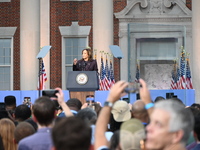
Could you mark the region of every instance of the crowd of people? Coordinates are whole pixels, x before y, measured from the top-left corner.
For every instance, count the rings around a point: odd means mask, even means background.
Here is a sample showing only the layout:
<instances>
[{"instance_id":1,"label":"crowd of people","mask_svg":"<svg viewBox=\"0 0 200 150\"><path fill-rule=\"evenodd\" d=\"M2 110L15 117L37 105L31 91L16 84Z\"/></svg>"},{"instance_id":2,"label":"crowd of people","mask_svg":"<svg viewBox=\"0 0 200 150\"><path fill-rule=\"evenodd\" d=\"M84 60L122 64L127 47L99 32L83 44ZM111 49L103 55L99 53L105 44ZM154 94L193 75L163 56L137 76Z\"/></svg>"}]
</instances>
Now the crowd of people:
<instances>
[{"instance_id":1,"label":"crowd of people","mask_svg":"<svg viewBox=\"0 0 200 150\"><path fill-rule=\"evenodd\" d=\"M5 108L1 108L0 113L0 149L3 150L84 150L196 150L200 149L200 104L194 104L190 106L185 106L181 100L177 98L167 99L159 96L154 100L151 99L150 93L144 80L140 79L141 88L139 89L140 99L131 104L119 99L124 95L124 90L128 85L128 83L124 81L118 81L113 85L103 106L93 100L82 104L78 99L74 98L67 100L64 99L63 89L57 88L55 89L59 91L56 94L57 98L52 98L43 96L38 98L30 107L25 104L23 104L16 106L16 100L14 96L6 96L4 101L5 103Z\"/></svg>"}]
</instances>

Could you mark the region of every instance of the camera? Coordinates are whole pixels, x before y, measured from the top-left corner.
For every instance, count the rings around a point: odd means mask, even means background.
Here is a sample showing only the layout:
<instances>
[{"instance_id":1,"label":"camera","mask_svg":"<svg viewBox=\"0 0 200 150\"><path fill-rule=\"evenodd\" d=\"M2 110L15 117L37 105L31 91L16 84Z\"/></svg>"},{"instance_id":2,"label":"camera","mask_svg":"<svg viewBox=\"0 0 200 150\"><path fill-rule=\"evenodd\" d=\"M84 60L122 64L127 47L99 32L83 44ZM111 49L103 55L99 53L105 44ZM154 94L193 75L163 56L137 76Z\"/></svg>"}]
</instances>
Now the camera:
<instances>
[{"instance_id":1,"label":"camera","mask_svg":"<svg viewBox=\"0 0 200 150\"><path fill-rule=\"evenodd\" d=\"M124 92L129 93L139 93L140 84L135 82L132 82L128 84L128 85L124 90Z\"/></svg>"},{"instance_id":2,"label":"camera","mask_svg":"<svg viewBox=\"0 0 200 150\"><path fill-rule=\"evenodd\" d=\"M57 90L43 90L42 92L42 96L52 97L56 97L57 99L56 93L60 92Z\"/></svg>"}]
</instances>

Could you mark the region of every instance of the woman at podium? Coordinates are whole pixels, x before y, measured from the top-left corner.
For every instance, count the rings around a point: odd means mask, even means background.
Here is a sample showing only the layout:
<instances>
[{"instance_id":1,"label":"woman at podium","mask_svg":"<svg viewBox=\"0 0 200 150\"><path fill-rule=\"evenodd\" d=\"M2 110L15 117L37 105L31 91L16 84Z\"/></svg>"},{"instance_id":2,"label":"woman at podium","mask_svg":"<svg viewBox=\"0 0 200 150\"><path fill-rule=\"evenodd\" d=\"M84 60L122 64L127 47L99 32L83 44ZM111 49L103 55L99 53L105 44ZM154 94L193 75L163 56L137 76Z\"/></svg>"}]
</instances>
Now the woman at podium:
<instances>
[{"instance_id":1,"label":"woman at podium","mask_svg":"<svg viewBox=\"0 0 200 150\"><path fill-rule=\"evenodd\" d=\"M75 58L73 62L73 71L97 71L98 73L98 69L96 59L95 61L92 57L92 53L91 49L83 49L82 52L82 59L78 60Z\"/></svg>"}]
</instances>

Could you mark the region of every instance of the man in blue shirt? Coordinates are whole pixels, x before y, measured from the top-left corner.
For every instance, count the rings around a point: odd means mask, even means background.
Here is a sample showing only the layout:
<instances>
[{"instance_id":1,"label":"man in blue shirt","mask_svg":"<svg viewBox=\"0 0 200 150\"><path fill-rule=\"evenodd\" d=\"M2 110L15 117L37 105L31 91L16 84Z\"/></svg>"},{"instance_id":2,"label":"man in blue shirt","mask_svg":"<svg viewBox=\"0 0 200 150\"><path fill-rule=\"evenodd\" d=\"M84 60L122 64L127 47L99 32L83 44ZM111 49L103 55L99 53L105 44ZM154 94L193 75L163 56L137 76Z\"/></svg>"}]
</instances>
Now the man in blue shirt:
<instances>
[{"instance_id":1,"label":"man in blue shirt","mask_svg":"<svg viewBox=\"0 0 200 150\"><path fill-rule=\"evenodd\" d=\"M18 150L49 150L52 148L53 144L51 136L51 132L52 126L53 121L56 116L56 107L53 101L48 97L39 97L35 102L32 107L32 114L33 120L37 123L38 127L38 131L34 134L30 136L25 138L20 141L18 146ZM63 89L58 88L54 89L59 91L60 92L56 93L57 98L54 100L58 100L59 105L62 107L65 112L66 115L69 116L73 116L73 114L71 113L69 108L64 101L64 94L62 90Z\"/></svg>"},{"instance_id":2,"label":"man in blue shirt","mask_svg":"<svg viewBox=\"0 0 200 150\"><path fill-rule=\"evenodd\" d=\"M50 98L48 97L41 97L37 99L32 107L32 116L34 121L37 122L38 126L38 131L34 134L23 139L19 142L18 150L50 150L53 145L52 142L51 135L51 131L53 119L54 119L56 114L55 111L56 109L54 104Z\"/></svg>"}]
</instances>

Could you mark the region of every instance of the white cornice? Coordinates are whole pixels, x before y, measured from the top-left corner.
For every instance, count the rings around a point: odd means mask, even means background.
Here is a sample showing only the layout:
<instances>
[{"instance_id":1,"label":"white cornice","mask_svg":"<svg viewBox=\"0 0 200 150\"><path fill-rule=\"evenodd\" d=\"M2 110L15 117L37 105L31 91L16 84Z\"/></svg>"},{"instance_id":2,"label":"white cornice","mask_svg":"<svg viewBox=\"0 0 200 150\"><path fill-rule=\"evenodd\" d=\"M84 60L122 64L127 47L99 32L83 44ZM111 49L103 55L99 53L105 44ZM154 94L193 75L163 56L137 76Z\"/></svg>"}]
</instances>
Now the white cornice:
<instances>
[{"instance_id":1,"label":"white cornice","mask_svg":"<svg viewBox=\"0 0 200 150\"><path fill-rule=\"evenodd\" d=\"M122 22L191 22L192 20L192 18L190 17L176 18L176 17L174 18L120 18L119 21Z\"/></svg>"},{"instance_id":2,"label":"white cornice","mask_svg":"<svg viewBox=\"0 0 200 150\"><path fill-rule=\"evenodd\" d=\"M70 26L59 26L60 32L62 36L71 36L69 37L76 36L88 36L91 28L91 26L80 26L79 27L78 22L72 22L72 25Z\"/></svg>"},{"instance_id":3,"label":"white cornice","mask_svg":"<svg viewBox=\"0 0 200 150\"><path fill-rule=\"evenodd\" d=\"M169 18L183 18L192 17L192 11L187 8L185 3L181 0L161 0L159 4L159 9L154 10L154 4L156 4L157 3L152 0L131 0L133 1L129 1L129 2L127 5L121 12L115 13L116 18L120 19L121 18L142 18L140 17L149 18L164 18L162 17Z\"/></svg>"},{"instance_id":4,"label":"white cornice","mask_svg":"<svg viewBox=\"0 0 200 150\"><path fill-rule=\"evenodd\" d=\"M9 38L13 37L17 28L18 27L0 27L0 37L3 38Z\"/></svg>"}]
</instances>

